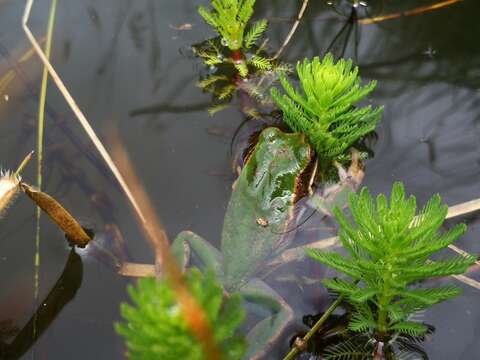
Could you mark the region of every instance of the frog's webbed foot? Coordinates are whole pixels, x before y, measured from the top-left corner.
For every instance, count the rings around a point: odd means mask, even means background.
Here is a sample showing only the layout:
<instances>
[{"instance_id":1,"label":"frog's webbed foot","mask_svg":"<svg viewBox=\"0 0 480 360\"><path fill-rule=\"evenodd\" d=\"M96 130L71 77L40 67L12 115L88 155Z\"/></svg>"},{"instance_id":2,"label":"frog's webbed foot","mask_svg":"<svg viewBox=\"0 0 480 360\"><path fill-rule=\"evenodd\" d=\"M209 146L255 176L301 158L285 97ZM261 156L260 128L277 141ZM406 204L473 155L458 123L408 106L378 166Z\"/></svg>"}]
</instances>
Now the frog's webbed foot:
<instances>
[{"instance_id":1,"label":"frog's webbed foot","mask_svg":"<svg viewBox=\"0 0 480 360\"><path fill-rule=\"evenodd\" d=\"M348 174L346 170L339 162L335 161L333 162L334 166L336 167L340 183L341 182L343 182L348 178Z\"/></svg>"},{"instance_id":2,"label":"frog's webbed foot","mask_svg":"<svg viewBox=\"0 0 480 360\"><path fill-rule=\"evenodd\" d=\"M243 359L257 359L264 355L268 350L278 339L286 327L291 321L293 317L293 311L280 295L262 280L254 278L240 290L242 297L250 305L254 305L257 310L269 311L267 317L257 323L249 332L247 336L248 349Z\"/></svg>"},{"instance_id":3,"label":"frog's webbed foot","mask_svg":"<svg viewBox=\"0 0 480 360\"><path fill-rule=\"evenodd\" d=\"M191 231L183 231L177 235L171 247L172 251L180 266L184 269L189 266L190 260L192 256L192 252L195 256L195 259L198 259L201 264L199 264L200 268L207 268L213 270L218 277L221 278L222 269L221 266L222 257L219 251L204 239Z\"/></svg>"}]
</instances>

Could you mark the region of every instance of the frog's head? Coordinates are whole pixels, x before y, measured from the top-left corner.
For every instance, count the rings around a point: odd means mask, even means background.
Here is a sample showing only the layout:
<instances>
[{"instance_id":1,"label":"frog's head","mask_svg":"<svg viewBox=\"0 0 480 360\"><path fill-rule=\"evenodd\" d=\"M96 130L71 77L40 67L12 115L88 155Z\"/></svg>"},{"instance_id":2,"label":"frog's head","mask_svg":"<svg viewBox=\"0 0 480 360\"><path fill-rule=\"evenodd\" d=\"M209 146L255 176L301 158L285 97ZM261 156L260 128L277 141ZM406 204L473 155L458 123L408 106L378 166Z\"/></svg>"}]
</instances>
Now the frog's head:
<instances>
[{"instance_id":1,"label":"frog's head","mask_svg":"<svg viewBox=\"0 0 480 360\"><path fill-rule=\"evenodd\" d=\"M256 145L247 157L245 168L245 174L250 190L261 202L263 209L279 213L285 212L289 206L308 193L311 185L312 167L314 160L314 153L303 134L294 133L288 134L277 128L270 127L263 130L260 134Z\"/></svg>"}]
</instances>

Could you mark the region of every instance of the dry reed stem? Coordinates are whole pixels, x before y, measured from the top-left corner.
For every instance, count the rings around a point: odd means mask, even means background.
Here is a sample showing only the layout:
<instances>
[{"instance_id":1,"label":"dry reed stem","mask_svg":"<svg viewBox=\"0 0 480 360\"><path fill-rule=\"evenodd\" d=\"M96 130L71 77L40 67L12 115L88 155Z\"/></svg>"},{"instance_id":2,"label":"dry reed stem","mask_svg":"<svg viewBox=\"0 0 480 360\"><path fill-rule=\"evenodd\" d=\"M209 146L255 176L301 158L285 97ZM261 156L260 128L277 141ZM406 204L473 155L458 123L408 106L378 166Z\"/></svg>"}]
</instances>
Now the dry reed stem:
<instances>
[{"instance_id":1,"label":"dry reed stem","mask_svg":"<svg viewBox=\"0 0 480 360\"><path fill-rule=\"evenodd\" d=\"M464 275L452 275L450 276L461 282L476 289L480 290L480 282L479 282Z\"/></svg>"},{"instance_id":2,"label":"dry reed stem","mask_svg":"<svg viewBox=\"0 0 480 360\"><path fill-rule=\"evenodd\" d=\"M436 10L445 7L450 6L463 1L464 0L447 0L445 1L439 2L431 5L418 7L411 10L379 16L370 18L359 19L357 22L363 25L373 24L406 16L413 16L422 14Z\"/></svg>"},{"instance_id":3,"label":"dry reed stem","mask_svg":"<svg viewBox=\"0 0 480 360\"><path fill-rule=\"evenodd\" d=\"M126 183L131 190L134 197L137 201L145 220L139 217L140 222L147 238L150 242L155 251L156 263L157 270L164 270L171 285L175 292L184 320L195 335L199 341L201 341L208 359L216 360L220 360L220 352L212 336L209 322L204 310L190 294L183 280L182 272L170 251L168 239L166 234L158 219L149 199L144 189L136 175L126 152L117 141L113 149L113 155L118 166L125 178Z\"/></svg>"},{"instance_id":4,"label":"dry reed stem","mask_svg":"<svg viewBox=\"0 0 480 360\"><path fill-rule=\"evenodd\" d=\"M76 116L81 125L112 172L138 215L144 223L145 219L136 201L122 176L105 148L93 129L90 125L87 119L66 87L58 74L51 64L27 25L30 15L34 0L28 0L26 4L22 20L22 26L26 35L43 64L46 68L52 79Z\"/></svg>"},{"instance_id":5,"label":"dry reed stem","mask_svg":"<svg viewBox=\"0 0 480 360\"><path fill-rule=\"evenodd\" d=\"M278 58L284 50L290 41L297 29L303 16L308 4L308 0L303 0L303 2L298 15L295 21L281 46L277 51L272 58L272 60L274 60Z\"/></svg>"},{"instance_id":6,"label":"dry reed stem","mask_svg":"<svg viewBox=\"0 0 480 360\"><path fill-rule=\"evenodd\" d=\"M144 264L136 263L124 262L118 272L119 275L129 277L150 277L155 276L156 272L155 271L155 266L151 264Z\"/></svg>"}]
</instances>

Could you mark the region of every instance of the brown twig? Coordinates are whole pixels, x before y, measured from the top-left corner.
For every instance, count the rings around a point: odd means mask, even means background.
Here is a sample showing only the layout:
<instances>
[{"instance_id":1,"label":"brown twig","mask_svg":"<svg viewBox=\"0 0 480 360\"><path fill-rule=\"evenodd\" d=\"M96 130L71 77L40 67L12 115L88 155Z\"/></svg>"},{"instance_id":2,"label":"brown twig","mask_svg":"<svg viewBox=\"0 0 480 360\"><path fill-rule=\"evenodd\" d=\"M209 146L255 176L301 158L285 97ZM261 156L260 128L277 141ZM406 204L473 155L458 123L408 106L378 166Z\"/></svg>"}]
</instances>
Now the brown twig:
<instances>
[{"instance_id":1,"label":"brown twig","mask_svg":"<svg viewBox=\"0 0 480 360\"><path fill-rule=\"evenodd\" d=\"M28 0L24 12L22 19L22 26L25 33L31 44L56 85L87 134L107 164L124 191L139 217L143 219L143 215L135 199L132 195L122 176L113 162L109 154L98 137L74 99L53 67L29 28L27 24L29 19L34 0Z\"/></svg>"},{"instance_id":2,"label":"brown twig","mask_svg":"<svg viewBox=\"0 0 480 360\"><path fill-rule=\"evenodd\" d=\"M278 58L284 50L290 41L297 29L303 16L308 4L308 0L303 0L303 2L298 15L288 34L283 43L272 58L272 60L274 60Z\"/></svg>"},{"instance_id":3,"label":"brown twig","mask_svg":"<svg viewBox=\"0 0 480 360\"><path fill-rule=\"evenodd\" d=\"M447 0L445 1L439 2L431 5L418 7L411 10L379 16L368 18L359 19L358 23L365 25L377 23L402 17L419 15L446 7L450 6L463 1L464 0Z\"/></svg>"}]
</instances>

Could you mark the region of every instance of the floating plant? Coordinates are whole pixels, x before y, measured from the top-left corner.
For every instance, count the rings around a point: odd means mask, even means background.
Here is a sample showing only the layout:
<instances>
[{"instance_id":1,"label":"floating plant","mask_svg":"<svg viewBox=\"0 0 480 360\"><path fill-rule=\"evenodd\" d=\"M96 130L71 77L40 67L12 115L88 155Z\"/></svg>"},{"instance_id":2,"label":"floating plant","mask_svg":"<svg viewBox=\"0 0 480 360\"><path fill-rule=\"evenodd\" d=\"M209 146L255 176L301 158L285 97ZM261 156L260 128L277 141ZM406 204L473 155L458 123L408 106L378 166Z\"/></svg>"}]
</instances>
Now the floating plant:
<instances>
[{"instance_id":1,"label":"floating plant","mask_svg":"<svg viewBox=\"0 0 480 360\"><path fill-rule=\"evenodd\" d=\"M283 73L291 69L288 65L279 63L271 59L265 51L267 40L258 46L257 43L264 33L268 24L266 20L260 20L249 26L249 21L253 13L253 8L256 0L213 0L211 4L213 9L209 10L203 6L199 6L199 12L206 22L214 28L220 36L193 46L194 53L203 59L204 63L209 66L211 70L210 74L203 78L198 84L203 90L213 93L217 101L209 112L213 113L223 108L238 88L245 82L269 74ZM246 92L258 93L257 86L250 84L243 87Z\"/></svg>"},{"instance_id":2,"label":"floating plant","mask_svg":"<svg viewBox=\"0 0 480 360\"><path fill-rule=\"evenodd\" d=\"M231 51L231 58L227 59L220 57L213 58L207 55L206 62L209 65L214 65L226 61L231 61L242 77L248 76L248 64L263 70L270 69L271 65L269 60L258 55L248 59L245 58L245 51L253 47L267 28L267 20L261 20L253 24L247 33L246 28L250 19L253 14L253 10L256 0L212 0L211 4L213 9L209 10L202 6L199 7L199 13L209 25L210 25L217 31L221 38L221 45L227 48Z\"/></svg>"},{"instance_id":3,"label":"floating plant","mask_svg":"<svg viewBox=\"0 0 480 360\"><path fill-rule=\"evenodd\" d=\"M321 263L327 265L349 277L323 280L326 287L342 296L355 309L349 327L350 331L368 335L376 345L376 351L383 347L387 347L398 337L423 336L430 328L412 318L416 313L437 303L454 297L460 294L460 289L454 286L430 287L423 286L421 282L431 278L464 273L475 260L473 256L468 255L440 260L430 260L430 256L447 247L465 232L466 226L461 223L445 233L438 232L447 214L447 205L442 205L440 196L436 195L416 215L416 201L414 195L406 199L403 185L395 182L389 202L383 193L377 197L376 204L367 189L363 188L360 194L350 194L349 205L355 224L350 223L346 216L337 208L334 212L340 226L339 236L342 244L348 253L348 257L338 253L309 250L309 255Z\"/></svg>"},{"instance_id":4,"label":"floating plant","mask_svg":"<svg viewBox=\"0 0 480 360\"><path fill-rule=\"evenodd\" d=\"M190 330L182 316L177 297L168 280L164 279L159 281L154 278L146 278L138 280L137 287L129 286L128 290L133 304L121 303L121 313L126 322L115 324L115 330L126 339L129 359L140 359L145 360L152 359L178 359L207 360L202 345ZM222 360L237 360L241 358L245 350L245 342L243 338L236 335L236 330L243 321L245 315L239 295L232 295L227 298L223 297L223 289L216 281L213 272L207 272L204 276L196 269L191 269L185 276L186 284L192 295L204 309L213 332L213 337L222 351Z\"/></svg>"},{"instance_id":5,"label":"floating plant","mask_svg":"<svg viewBox=\"0 0 480 360\"><path fill-rule=\"evenodd\" d=\"M293 131L305 134L316 151L319 158L320 169L324 171L336 161L342 162L348 159L348 153L349 148L368 134L374 131L382 112L382 107L372 108L371 106L357 107L356 104L370 94L377 85L374 80L362 87L357 67L353 67L351 59L347 61L342 59L335 63L332 55L328 53L322 61L316 56L311 62L307 59L298 63L296 68L300 84L300 90L296 90L284 75L280 75L280 82L286 94L281 94L277 88L271 88L271 94L274 101L283 112L283 120Z\"/></svg>"}]
</instances>

